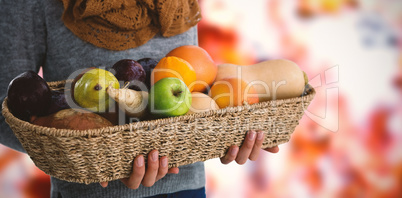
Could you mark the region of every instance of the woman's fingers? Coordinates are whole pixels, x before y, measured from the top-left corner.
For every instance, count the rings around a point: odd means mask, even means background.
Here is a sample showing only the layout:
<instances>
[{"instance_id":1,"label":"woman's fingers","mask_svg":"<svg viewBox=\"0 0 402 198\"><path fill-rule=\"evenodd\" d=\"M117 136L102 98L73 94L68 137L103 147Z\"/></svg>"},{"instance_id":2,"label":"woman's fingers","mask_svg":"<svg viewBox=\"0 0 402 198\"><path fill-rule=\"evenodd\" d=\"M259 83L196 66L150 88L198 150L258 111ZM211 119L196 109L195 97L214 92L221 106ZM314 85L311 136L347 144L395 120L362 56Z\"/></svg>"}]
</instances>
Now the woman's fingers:
<instances>
[{"instance_id":1,"label":"woman's fingers","mask_svg":"<svg viewBox=\"0 0 402 198\"><path fill-rule=\"evenodd\" d=\"M157 150L153 150L148 154L147 167L145 170L144 156L140 155L135 158L133 165L133 170L129 178L120 179L128 188L133 189L137 189L141 184L146 187L150 187L154 185L156 181L164 177L168 173L178 174L180 169L176 167L168 169L168 157L164 156L159 159L159 153ZM101 186L105 187L107 186L107 182L100 182Z\"/></svg>"},{"instance_id":2,"label":"woman's fingers","mask_svg":"<svg viewBox=\"0 0 402 198\"><path fill-rule=\"evenodd\" d=\"M128 188L133 189L137 189L140 185L144 177L145 172L144 157L141 155L140 155L136 157L133 164L133 170L129 178L121 179L121 180Z\"/></svg>"},{"instance_id":3,"label":"woman's fingers","mask_svg":"<svg viewBox=\"0 0 402 198\"><path fill-rule=\"evenodd\" d=\"M254 146L249 156L249 158L252 162L253 161L257 160L258 157L263 143L264 138L264 134L263 131L259 130L258 129L255 141Z\"/></svg>"},{"instance_id":4,"label":"woman's fingers","mask_svg":"<svg viewBox=\"0 0 402 198\"><path fill-rule=\"evenodd\" d=\"M228 164L234 160L235 160L239 150L239 147L235 145L231 146L225 156L221 158L220 159L223 164Z\"/></svg>"},{"instance_id":5,"label":"woman's fingers","mask_svg":"<svg viewBox=\"0 0 402 198\"><path fill-rule=\"evenodd\" d=\"M179 172L179 168L175 167L168 169L168 159L166 156L159 158L159 152L156 150L154 150L149 153L148 158L148 162L147 169L145 169L145 165L144 158L142 155L137 156L133 164L133 170L129 178L120 180L128 187L132 189L137 189L141 184L147 187L153 186L155 182L164 177L167 173L178 174ZM247 134L245 140L240 148L235 145L231 146L225 156L220 159L223 164L227 164L235 160L239 164L244 164L248 159L253 160L257 159L264 140L264 133L260 130L257 131L251 130ZM265 150L272 153L277 153L280 147L276 146L275 147L264 149ZM103 187L108 186L108 182L102 182L99 184Z\"/></svg>"},{"instance_id":6,"label":"woman's fingers","mask_svg":"<svg viewBox=\"0 0 402 198\"><path fill-rule=\"evenodd\" d=\"M100 182L100 185L104 188L106 188L108 184L108 182Z\"/></svg>"},{"instance_id":7,"label":"woman's fingers","mask_svg":"<svg viewBox=\"0 0 402 198\"><path fill-rule=\"evenodd\" d=\"M264 150L272 153L276 153L279 152L279 147L277 146L274 147L265 149Z\"/></svg>"},{"instance_id":8,"label":"woman's fingers","mask_svg":"<svg viewBox=\"0 0 402 198\"><path fill-rule=\"evenodd\" d=\"M159 163L159 168L158 173L156 177L155 182L162 178L167 174L168 170L168 158L165 156L164 156L160 158L159 162L160 164Z\"/></svg>"},{"instance_id":9,"label":"woman's fingers","mask_svg":"<svg viewBox=\"0 0 402 198\"><path fill-rule=\"evenodd\" d=\"M220 159L223 164L227 164L233 161L234 159L239 164L243 164L249 159L253 161L257 159L259 155L264 139L264 135L263 131L259 130L258 131L250 130L247 134L242 146L240 148L234 145L230 147L228 151L224 157L220 158ZM271 149L273 152L275 147Z\"/></svg>"},{"instance_id":10,"label":"woman's fingers","mask_svg":"<svg viewBox=\"0 0 402 198\"><path fill-rule=\"evenodd\" d=\"M250 130L247 134L247 135L243 144L240 149L236 158L236 162L239 164L243 164L246 162L250 155L253 149L257 134L254 130Z\"/></svg>"},{"instance_id":11,"label":"woman's fingers","mask_svg":"<svg viewBox=\"0 0 402 198\"><path fill-rule=\"evenodd\" d=\"M178 167L175 167L168 169L168 173L171 174L178 174L179 172L179 168Z\"/></svg>"},{"instance_id":12,"label":"woman's fingers","mask_svg":"<svg viewBox=\"0 0 402 198\"><path fill-rule=\"evenodd\" d=\"M143 186L148 187L152 186L155 183L157 175L158 175L159 163L159 152L156 150L154 150L150 152L148 156L148 163L146 172L144 177L141 183L142 183Z\"/></svg>"}]
</instances>

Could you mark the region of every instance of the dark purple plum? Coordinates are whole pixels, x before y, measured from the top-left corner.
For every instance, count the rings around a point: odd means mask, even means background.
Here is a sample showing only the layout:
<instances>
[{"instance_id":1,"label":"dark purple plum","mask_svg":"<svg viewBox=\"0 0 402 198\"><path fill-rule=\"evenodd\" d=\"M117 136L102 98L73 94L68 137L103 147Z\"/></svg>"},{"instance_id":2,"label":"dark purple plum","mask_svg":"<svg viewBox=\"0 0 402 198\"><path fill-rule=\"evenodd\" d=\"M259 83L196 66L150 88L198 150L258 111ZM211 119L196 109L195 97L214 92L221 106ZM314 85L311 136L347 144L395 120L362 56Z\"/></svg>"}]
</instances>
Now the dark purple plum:
<instances>
[{"instance_id":1,"label":"dark purple plum","mask_svg":"<svg viewBox=\"0 0 402 198\"><path fill-rule=\"evenodd\" d=\"M31 71L27 71L19 75L13 79L10 83L8 87L7 96L8 100L8 107L11 113L18 118L22 119L28 122L31 116L43 116L47 113L51 100L51 91L48 85L44 79L39 76L36 72Z\"/></svg>"},{"instance_id":2,"label":"dark purple plum","mask_svg":"<svg viewBox=\"0 0 402 198\"><path fill-rule=\"evenodd\" d=\"M158 61L152 58L143 58L139 60L137 60L138 63L142 65L143 69L144 69L146 74L145 84L149 90L151 86L151 82L150 84L152 70L155 68L158 63Z\"/></svg>"},{"instance_id":3,"label":"dark purple plum","mask_svg":"<svg viewBox=\"0 0 402 198\"><path fill-rule=\"evenodd\" d=\"M115 70L114 76L120 81L124 81L124 83L130 82L129 88L132 89L137 90L137 91L141 90L141 84L145 83L146 74L141 64L140 65L137 61L130 59L124 59L115 63L112 68Z\"/></svg>"},{"instance_id":4,"label":"dark purple plum","mask_svg":"<svg viewBox=\"0 0 402 198\"><path fill-rule=\"evenodd\" d=\"M60 90L52 90L51 93L51 100L50 105L48 109L47 114L48 115L52 114L64 109L70 108L70 107L66 99L66 94L72 94L68 91L65 93L64 91Z\"/></svg>"}]
</instances>

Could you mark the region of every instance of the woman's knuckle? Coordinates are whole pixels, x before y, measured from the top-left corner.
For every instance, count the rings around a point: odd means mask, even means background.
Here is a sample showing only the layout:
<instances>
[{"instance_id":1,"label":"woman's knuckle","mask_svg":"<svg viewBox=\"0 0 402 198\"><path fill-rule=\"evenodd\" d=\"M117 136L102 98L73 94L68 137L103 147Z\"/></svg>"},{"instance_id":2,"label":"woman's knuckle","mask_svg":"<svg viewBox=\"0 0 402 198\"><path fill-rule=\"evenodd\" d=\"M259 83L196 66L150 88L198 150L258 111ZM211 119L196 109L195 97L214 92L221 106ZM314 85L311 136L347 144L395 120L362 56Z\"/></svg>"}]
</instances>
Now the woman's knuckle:
<instances>
[{"instance_id":1,"label":"woman's knuckle","mask_svg":"<svg viewBox=\"0 0 402 198\"><path fill-rule=\"evenodd\" d=\"M141 177L141 179L144 175L144 170L137 170L133 172L133 176L137 178L137 177Z\"/></svg>"},{"instance_id":2,"label":"woman's knuckle","mask_svg":"<svg viewBox=\"0 0 402 198\"><path fill-rule=\"evenodd\" d=\"M158 173L157 178L162 178L167 174L167 170L163 170L159 172Z\"/></svg>"},{"instance_id":3,"label":"woman's knuckle","mask_svg":"<svg viewBox=\"0 0 402 198\"><path fill-rule=\"evenodd\" d=\"M254 144L253 143L255 142L249 142L244 145L246 149L250 149L251 150L253 148Z\"/></svg>"},{"instance_id":4,"label":"woman's knuckle","mask_svg":"<svg viewBox=\"0 0 402 198\"><path fill-rule=\"evenodd\" d=\"M154 185L154 182L152 181L144 181L143 180L142 185L146 187L150 187Z\"/></svg>"},{"instance_id":5,"label":"woman's knuckle","mask_svg":"<svg viewBox=\"0 0 402 198\"><path fill-rule=\"evenodd\" d=\"M249 158L249 160L254 161L258 160L257 159L257 157L253 155L252 154Z\"/></svg>"},{"instance_id":6,"label":"woman's knuckle","mask_svg":"<svg viewBox=\"0 0 402 198\"><path fill-rule=\"evenodd\" d=\"M139 188L139 184L135 183L131 183L133 184L129 184L127 187L131 189L135 189Z\"/></svg>"},{"instance_id":7,"label":"woman's knuckle","mask_svg":"<svg viewBox=\"0 0 402 198\"><path fill-rule=\"evenodd\" d=\"M231 162L231 161L225 158L221 158L221 163L223 164L227 164Z\"/></svg>"},{"instance_id":8,"label":"woman's knuckle","mask_svg":"<svg viewBox=\"0 0 402 198\"><path fill-rule=\"evenodd\" d=\"M245 164L247 160L242 159L239 159L235 161L240 165L241 165Z\"/></svg>"},{"instance_id":9,"label":"woman's knuckle","mask_svg":"<svg viewBox=\"0 0 402 198\"><path fill-rule=\"evenodd\" d=\"M154 172L158 172L158 166L149 166L148 169L149 171Z\"/></svg>"}]
</instances>

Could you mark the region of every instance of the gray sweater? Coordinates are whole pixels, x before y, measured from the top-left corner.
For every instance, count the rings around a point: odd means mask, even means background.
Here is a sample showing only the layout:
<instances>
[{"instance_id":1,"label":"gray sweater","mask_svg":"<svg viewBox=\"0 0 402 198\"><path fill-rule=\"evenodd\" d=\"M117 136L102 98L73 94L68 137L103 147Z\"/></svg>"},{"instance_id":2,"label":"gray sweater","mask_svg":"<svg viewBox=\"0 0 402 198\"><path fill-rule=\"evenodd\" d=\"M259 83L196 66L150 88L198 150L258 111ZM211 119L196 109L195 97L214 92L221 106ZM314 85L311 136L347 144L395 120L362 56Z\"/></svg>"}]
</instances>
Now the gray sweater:
<instances>
[{"instance_id":1,"label":"gray sweater","mask_svg":"<svg viewBox=\"0 0 402 198\"><path fill-rule=\"evenodd\" d=\"M169 38L164 38L158 35L144 45L136 48L123 51L112 51L97 47L82 40L77 37L65 27L61 19L63 8L62 2L58 0L34 0L30 1L16 0L0 0L0 68L2 73L0 79L0 98L2 102L6 95L9 82L17 75L28 70L38 71L39 67L43 66L43 76L46 81L64 80L71 74L79 69L95 66L111 66L119 60L128 58L136 60L147 57L160 59L173 48L183 45L197 45L196 27L191 29L185 33ZM151 187L141 187L136 190L128 189L123 183L118 180L110 182L107 188L103 188L97 183L88 185L66 182L55 178L51 178L52 187L51 192L52 197L141 197L174 192L184 190L202 188L205 184L204 164L201 162L181 167L179 175L169 174L157 182ZM18 140L5 122L4 117L0 115L0 143L21 152L25 152Z\"/></svg>"}]
</instances>

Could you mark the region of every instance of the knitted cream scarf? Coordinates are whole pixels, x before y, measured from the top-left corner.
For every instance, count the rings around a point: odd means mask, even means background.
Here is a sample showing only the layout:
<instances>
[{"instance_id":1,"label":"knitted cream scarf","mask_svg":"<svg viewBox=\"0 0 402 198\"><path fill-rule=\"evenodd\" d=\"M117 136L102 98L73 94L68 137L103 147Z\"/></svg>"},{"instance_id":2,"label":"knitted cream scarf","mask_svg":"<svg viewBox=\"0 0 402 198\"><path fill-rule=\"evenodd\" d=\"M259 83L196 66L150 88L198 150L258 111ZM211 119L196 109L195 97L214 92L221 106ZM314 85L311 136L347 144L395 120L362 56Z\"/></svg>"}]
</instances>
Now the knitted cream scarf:
<instances>
[{"instance_id":1,"label":"knitted cream scarf","mask_svg":"<svg viewBox=\"0 0 402 198\"><path fill-rule=\"evenodd\" d=\"M99 47L114 50L123 50L136 47L144 44L159 32L165 37L173 36L184 32L199 22L201 18L200 10L197 0L62 0L64 7L64 11L62 19L66 27L80 38Z\"/></svg>"}]
</instances>

